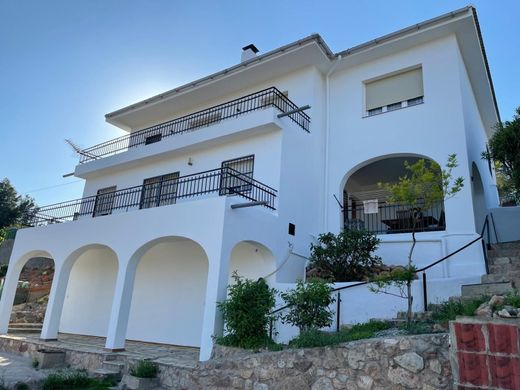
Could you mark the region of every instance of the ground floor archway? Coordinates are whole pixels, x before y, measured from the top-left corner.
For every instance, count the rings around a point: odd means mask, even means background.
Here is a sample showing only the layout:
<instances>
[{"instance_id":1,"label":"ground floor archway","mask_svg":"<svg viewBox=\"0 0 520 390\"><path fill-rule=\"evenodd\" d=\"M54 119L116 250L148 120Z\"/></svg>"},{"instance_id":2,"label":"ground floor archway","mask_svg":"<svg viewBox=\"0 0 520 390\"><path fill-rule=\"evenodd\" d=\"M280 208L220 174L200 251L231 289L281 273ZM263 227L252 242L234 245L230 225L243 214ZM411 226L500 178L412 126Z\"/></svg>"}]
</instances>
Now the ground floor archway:
<instances>
[{"instance_id":1,"label":"ground floor archway","mask_svg":"<svg viewBox=\"0 0 520 390\"><path fill-rule=\"evenodd\" d=\"M235 245L231 253L229 268L229 284L233 283L232 275L235 271L240 276L248 279L255 280L261 278L265 278L268 283L273 283L276 278L275 274L276 266L276 261L274 256L270 249L260 243L253 241L241 241Z\"/></svg>"},{"instance_id":2,"label":"ground floor archway","mask_svg":"<svg viewBox=\"0 0 520 390\"><path fill-rule=\"evenodd\" d=\"M102 245L94 245L79 249L67 259L72 265L67 284L59 326L59 331L65 333L106 337L111 313L113 297L118 268L118 259L116 253L111 249Z\"/></svg>"},{"instance_id":3,"label":"ground floor archway","mask_svg":"<svg viewBox=\"0 0 520 390\"><path fill-rule=\"evenodd\" d=\"M206 288L208 275L208 258L203 248L193 240L181 237L164 237L147 244L138 252L143 253L138 260L135 276L134 285L127 330L126 339L177 345L200 347L204 312Z\"/></svg>"}]
</instances>

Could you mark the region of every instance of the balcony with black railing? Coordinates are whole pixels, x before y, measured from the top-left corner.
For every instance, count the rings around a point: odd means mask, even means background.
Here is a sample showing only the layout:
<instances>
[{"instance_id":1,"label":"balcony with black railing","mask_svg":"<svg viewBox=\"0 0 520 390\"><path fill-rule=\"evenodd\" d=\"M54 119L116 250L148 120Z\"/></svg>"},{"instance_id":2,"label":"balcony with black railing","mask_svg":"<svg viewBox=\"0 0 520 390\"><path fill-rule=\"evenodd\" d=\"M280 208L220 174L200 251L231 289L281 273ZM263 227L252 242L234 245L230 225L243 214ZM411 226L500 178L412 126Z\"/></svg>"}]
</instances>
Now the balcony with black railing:
<instances>
[{"instance_id":1,"label":"balcony with black railing","mask_svg":"<svg viewBox=\"0 0 520 390\"><path fill-rule=\"evenodd\" d=\"M302 129L309 133L310 117L302 111L298 110L298 106L289 99L275 87L270 88L241 97L182 117L119 137L79 151L81 164L123 152L133 148L139 147L159 142L165 138L185 133L199 129L258 110L274 107L282 113L289 113L287 116Z\"/></svg>"},{"instance_id":2,"label":"balcony with black railing","mask_svg":"<svg viewBox=\"0 0 520 390\"><path fill-rule=\"evenodd\" d=\"M443 203L438 203L427 209L416 208L412 209L406 205L378 202L371 205L369 204L345 208L344 213L344 225L345 229L356 230L366 230L378 234L409 233L413 231L417 232L438 231L445 230L446 226L444 208Z\"/></svg>"},{"instance_id":3,"label":"balcony with black railing","mask_svg":"<svg viewBox=\"0 0 520 390\"><path fill-rule=\"evenodd\" d=\"M237 196L256 205L275 210L276 190L256 180L229 167L224 167L194 174L174 178L158 182L128 188L38 208L34 210L24 218L28 226L38 226L77 220L89 217L96 217L135 210L172 205L182 200L215 196Z\"/></svg>"}]
</instances>

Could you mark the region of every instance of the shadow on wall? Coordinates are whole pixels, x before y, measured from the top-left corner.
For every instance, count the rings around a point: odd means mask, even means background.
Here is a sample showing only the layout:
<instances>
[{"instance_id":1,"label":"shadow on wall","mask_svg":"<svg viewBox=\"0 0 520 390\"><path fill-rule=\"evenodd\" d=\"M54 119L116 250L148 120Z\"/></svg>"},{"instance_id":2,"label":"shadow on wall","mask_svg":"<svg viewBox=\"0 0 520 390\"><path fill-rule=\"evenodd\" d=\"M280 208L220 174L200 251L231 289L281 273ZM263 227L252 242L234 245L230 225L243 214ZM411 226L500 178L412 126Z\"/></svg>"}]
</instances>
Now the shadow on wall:
<instances>
[{"instance_id":1,"label":"shadow on wall","mask_svg":"<svg viewBox=\"0 0 520 390\"><path fill-rule=\"evenodd\" d=\"M491 213L496 231L496 238L494 235L493 226L491 226L492 233L491 234L491 238L492 242L496 240L499 242L503 242L520 241L520 206L516 206L514 207L501 207L490 209L490 213Z\"/></svg>"}]
</instances>

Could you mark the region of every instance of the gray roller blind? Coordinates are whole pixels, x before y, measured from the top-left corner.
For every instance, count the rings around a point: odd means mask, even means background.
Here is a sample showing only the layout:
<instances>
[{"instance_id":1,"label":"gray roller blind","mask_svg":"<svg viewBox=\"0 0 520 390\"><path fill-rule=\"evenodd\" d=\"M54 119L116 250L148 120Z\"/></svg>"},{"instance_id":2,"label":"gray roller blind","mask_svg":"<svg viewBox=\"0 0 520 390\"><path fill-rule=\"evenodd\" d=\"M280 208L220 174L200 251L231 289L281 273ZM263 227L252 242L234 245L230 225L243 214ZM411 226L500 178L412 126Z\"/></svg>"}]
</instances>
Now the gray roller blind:
<instances>
[{"instance_id":1,"label":"gray roller blind","mask_svg":"<svg viewBox=\"0 0 520 390\"><path fill-rule=\"evenodd\" d=\"M422 68L418 68L378 80L372 82L366 83L366 110L370 110L376 108L422 96L424 95L423 89L422 72Z\"/></svg>"}]
</instances>

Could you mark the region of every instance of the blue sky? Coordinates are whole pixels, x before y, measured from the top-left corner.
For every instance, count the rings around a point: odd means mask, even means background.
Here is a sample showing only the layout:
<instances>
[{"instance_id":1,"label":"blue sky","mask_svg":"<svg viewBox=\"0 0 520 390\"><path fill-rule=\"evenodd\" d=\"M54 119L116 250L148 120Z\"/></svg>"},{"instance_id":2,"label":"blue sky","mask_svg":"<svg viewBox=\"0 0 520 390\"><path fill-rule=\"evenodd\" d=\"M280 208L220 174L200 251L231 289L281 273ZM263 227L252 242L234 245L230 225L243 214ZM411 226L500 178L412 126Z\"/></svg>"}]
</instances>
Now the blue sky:
<instances>
[{"instance_id":1,"label":"blue sky","mask_svg":"<svg viewBox=\"0 0 520 390\"><path fill-rule=\"evenodd\" d=\"M320 33L332 50L337 52L399 29L467 5L464 1L402 0L395 2L378 0L368 1L237 1L110 0L56 1L0 0L0 178L8 177L20 193L28 193L43 205L81 197L83 182L74 177L63 179L62 175L73 171L78 158L63 141L69 137L84 148L125 133L104 122L104 114L239 62L241 47L254 42L262 53L314 33ZM516 106L520 106L520 80L518 76L520 24L520 1L473 1L478 13L502 119L510 119Z\"/></svg>"}]
</instances>

